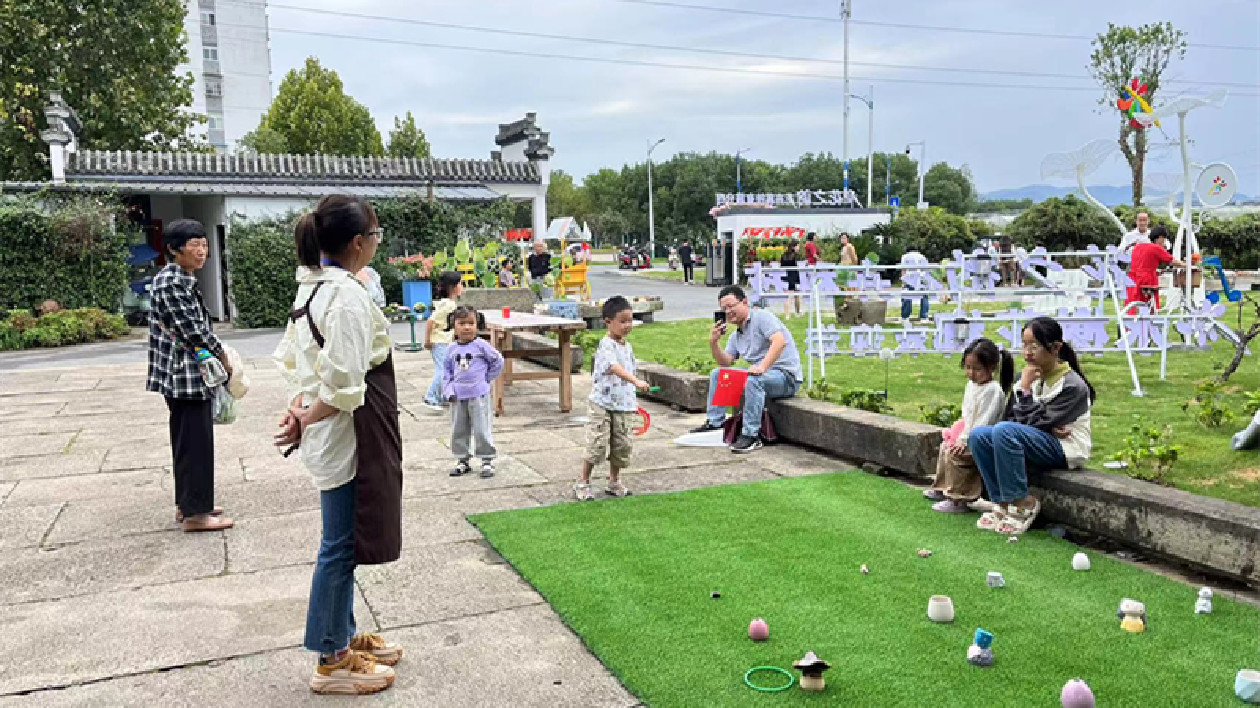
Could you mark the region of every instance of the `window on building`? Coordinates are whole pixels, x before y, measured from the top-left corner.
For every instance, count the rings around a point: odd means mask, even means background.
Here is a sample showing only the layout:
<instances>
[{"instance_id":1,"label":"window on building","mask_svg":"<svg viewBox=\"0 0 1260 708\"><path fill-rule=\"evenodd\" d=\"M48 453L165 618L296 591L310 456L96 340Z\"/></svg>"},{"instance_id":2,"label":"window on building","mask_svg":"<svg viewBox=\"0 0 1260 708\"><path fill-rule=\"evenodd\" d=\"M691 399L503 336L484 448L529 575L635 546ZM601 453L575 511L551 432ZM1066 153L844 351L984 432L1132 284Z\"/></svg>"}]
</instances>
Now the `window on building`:
<instances>
[{"instance_id":1,"label":"window on building","mask_svg":"<svg viewBox=\"0 0 1260 708\"><path fill-rule=\"evenodd\" d=\"M223 130L223 117L215 115L210 115L208 118L208 128L211 130Z\"/></svg>"},{"instance_id":2,"label":"window on building","mask_svg":"<svg viewBox=\"0 0 1260 708\"><path fill-rule=\"evenodd\" d=\"M219 58L217 47L203 47L203 59L217 61Z\"/></svg>"},{"instance_id":3,"label":"window on building","mask_svg":"<svg viewBox=\"0 0 1260 708\"><path fill-rule=\"evenodd\" d=\"M223 93L222 81L207 81L206 86L206 95L209 97L222 97Z\"/></svg>"},{"instance_id":4,"label":"window on building","mask_svg":"<svg viewBox=\"0 0 1260 708\"><path fill-rule=\"evenodd\" d=\"M201 16L201 23L205 25L213 26L217 23L214 11L202 10L200 14Z\"/></svg>"}]
</instances>

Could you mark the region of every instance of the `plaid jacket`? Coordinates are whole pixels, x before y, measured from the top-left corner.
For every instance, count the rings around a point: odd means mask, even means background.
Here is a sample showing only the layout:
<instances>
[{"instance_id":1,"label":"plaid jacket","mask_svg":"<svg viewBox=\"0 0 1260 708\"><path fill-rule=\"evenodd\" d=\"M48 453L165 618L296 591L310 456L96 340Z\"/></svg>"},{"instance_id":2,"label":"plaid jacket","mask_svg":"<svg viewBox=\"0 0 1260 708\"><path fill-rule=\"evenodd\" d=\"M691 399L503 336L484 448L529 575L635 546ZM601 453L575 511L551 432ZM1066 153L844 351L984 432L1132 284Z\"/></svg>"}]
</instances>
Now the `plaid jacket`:
<instances>
[{"instance_id":1,"label":"plaid jacket","mask_svg":"<svg viewBox=\"0 0 1260 708\"><path fill-rule=\"evenodd\" d=\"M195 348L205 348L218 357L222 352L222 344L212 332L210 318L194 277L174 263L165 266L154 278L151 290L150 334L149 338L147 390L157 392L168 398L203 400L211 398L211 393L202 378L195 356Z\"/></svg>"}]
</instances>

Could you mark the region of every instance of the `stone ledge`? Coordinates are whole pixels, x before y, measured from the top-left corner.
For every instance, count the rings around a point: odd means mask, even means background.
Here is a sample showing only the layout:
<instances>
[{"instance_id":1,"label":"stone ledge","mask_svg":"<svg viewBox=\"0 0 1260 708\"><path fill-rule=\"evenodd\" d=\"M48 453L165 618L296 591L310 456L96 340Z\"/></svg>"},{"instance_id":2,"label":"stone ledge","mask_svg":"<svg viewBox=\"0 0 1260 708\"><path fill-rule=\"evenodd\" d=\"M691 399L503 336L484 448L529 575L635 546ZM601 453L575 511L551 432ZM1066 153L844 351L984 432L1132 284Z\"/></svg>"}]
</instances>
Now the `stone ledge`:
<instances>
[{"instance_id":1,"label":"stone ledge","mask_svg":"<svg viewBox=\"0 0 1260 708\"><path fill-rule=\"evenodd\" d=\"M559 342L544 335L525 332L514 332L512 336L513 340L513 347L517 349L555 349ZM554 370L559 369L559 356L553 355L549 356L525 356L525 360ZM575 344L570 343L570 349L572 357L571 373L579 373L583 364L584 356L581 348Z\"/></svg>"},{"instance_id":2,"label":"stone ledge","mask_svg":"<svg viewBox=\"0 0 1260 708\"><path fill-rule=\"evenodd\" d=\"M1033 476L1029 483L1043 503L1042 519L1101 536L1169 560L1248 583L1260 583L1260 509L1166 487L1120 475L1088 470L1060 470ZM941 429L934 426L799 397L769 403L769 411L783 440L803 444L851 460L874 463L915 478L930 479L934 474ZM639 365L645 379L662 388L651 397L690 411L703 410L707 388L707 377L646 363Z\"/></svg>"}]
</instances>

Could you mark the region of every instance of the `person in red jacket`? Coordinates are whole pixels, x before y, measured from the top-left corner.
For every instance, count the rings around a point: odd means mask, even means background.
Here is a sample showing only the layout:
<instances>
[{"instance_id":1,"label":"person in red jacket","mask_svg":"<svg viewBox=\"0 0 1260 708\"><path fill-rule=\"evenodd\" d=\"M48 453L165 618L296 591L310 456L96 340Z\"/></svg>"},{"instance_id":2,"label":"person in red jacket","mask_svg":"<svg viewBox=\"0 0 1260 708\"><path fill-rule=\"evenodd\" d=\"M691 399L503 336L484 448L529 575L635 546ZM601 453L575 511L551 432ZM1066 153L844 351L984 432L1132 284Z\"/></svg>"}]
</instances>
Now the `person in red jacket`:
<instances>
[{"instance_id":1,"label":"person in red jacket","mask_svg":"<svg viewBox=\"0 0 1260 708\"><path fill-rule=\"evenodd\" d=\"M1185 266L1182 262L1173 258L1167 249L1168 230L1162 224L1151 228L1149 243L1139 243L1133 247L1128 274L1134 284L1128 288L1125 304L1126 313L1132 313L1132 305L1140 302L1147 303L1155 311L1159 306L1159 297L1158 293L1159 283L1158 272L1161 265L1170 263L1178 267Z\"/></svg>"}]
</instances>

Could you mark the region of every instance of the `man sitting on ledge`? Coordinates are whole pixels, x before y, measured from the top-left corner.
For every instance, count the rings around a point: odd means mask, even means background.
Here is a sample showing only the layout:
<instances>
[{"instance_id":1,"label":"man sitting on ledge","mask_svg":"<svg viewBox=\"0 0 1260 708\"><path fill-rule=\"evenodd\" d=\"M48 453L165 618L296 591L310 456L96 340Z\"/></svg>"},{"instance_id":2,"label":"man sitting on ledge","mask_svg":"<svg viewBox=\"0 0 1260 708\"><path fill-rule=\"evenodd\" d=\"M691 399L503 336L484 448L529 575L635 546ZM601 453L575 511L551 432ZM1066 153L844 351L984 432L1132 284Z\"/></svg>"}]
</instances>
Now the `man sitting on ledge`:
<instances>
[{"instance_id":1,"label":"man sitting on ledge","mask_svg":"<svg viewBox=\"0 0 1260 708\"><path fill-rule=\"evenodd\" d=\"M723 287L719 295L719 305L725 313L726 321L716 323L709 335L710 351L720 367L730 367L738 358L749 362L749 375L743 393L742 430L731 449L735 453L749 453L763 446L760 437L761 420L766 399L780 399L794 396L802 381L801 361L792 335L784 324L772 313L763 309L752 309L745 293L739 286ZM705 423L692 432L703 432L720 429L725 421L726 407L709 405ZM708 400L712 402L720 370L714 369L710 376ZM718 344L726 332L728 323L736 326L723 350Z\"/></svg>"}]
</instances>

